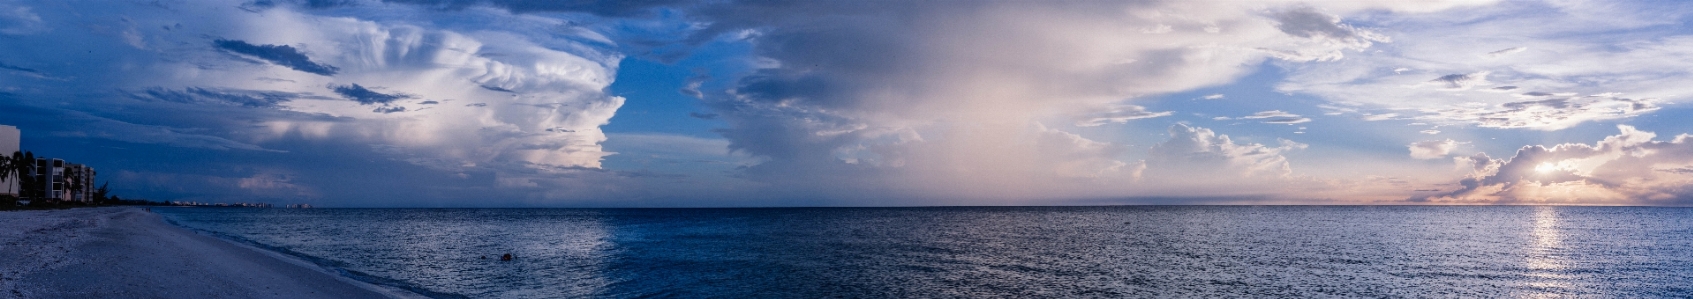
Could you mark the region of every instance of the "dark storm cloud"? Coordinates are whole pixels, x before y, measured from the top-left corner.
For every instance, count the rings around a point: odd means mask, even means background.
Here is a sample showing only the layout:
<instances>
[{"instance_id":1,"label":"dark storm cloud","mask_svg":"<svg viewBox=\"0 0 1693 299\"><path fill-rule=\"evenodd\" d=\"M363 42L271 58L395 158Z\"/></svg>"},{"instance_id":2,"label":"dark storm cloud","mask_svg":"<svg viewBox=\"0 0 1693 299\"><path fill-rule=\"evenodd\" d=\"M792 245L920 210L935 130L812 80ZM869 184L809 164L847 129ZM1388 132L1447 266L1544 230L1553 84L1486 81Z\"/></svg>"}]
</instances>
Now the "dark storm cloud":
<instances>
[{"instance_id":1,"label":"dark storm cloud","mask_svg":"<svg viewBox=\"0 0 1693 299\"><path fill-rule=\"evenodd\" d=\"M347 99L355 101L365 105L376 104L387 104L397 100L413 98L415 97L407 94L399 93L387 94L373 91L357 84L340 86L330 86L329 88L336 93L341 95Z\"/></svg>"},{"instance_id":2,"label":"dark storm cloud","mask_svg":"<svg viewBox=\"0 0 1693 299\"><path fill-rule=\"evenodd\" d=\"M357 4L357 0L257 0L242 4L240 7L250 11L254 11L271 8L283 4L293 4L301 7L317 9L330 8L346 6L352 6Z\"/></svg>"},{"instance_id":3,"label":"dark storm cloud","mask_svg":"<svg viewBox=\"0 0 1693 299\"><path fill-rule=\"evenodd\" d=\"M7 64L3 62L0 62L0 69L9 70L26 73L38 75L42 73L33 69Z\"/></svg>"},{"instance_id":4,"label":"dark storm cloud","mask_svg":"<svg viewBox=\"0 0 1693 299\"><path fill-rule=\"evenodd\" d=\"M502 8L514 13L555 12L584 12L602 16L619 17L626 17L647 15L655 7L672 6L695 2L686 0L635 0L613 1L589 0L382 0L388 3L399 3L428 6L440 9L456 10L474 6L488 6Z\"/></svg>"},{"instance_id":5,"label":"dark storm cloud","mask_svg":"<svg viewBox=\"0 0 1693 299\"><path fill-rule=\"evenodd\" d=\"M314 62L307 56L291 46L285 45L254 45L244 41L219 39L214 42L217 48L235 53L247 55L296 70L304 72L327 76L331 76L337 73L340 69L330 65Z\"/></svg>"},{"instance_id":6,"label":"dark storm cloud","mask_svg":"<svg viewBox=\"0 0 1693 299\"><path fill-rule=\"evenodd\" d=\"M285 92L271 91L238 90L192 87L178 90L174 89L156 88L133 94L136 98L169 101L183 103L213 103L235 105L247 107L273 107L278 104L297 98L309 97L305 95Z\"/></svg>"},{"instance_id":7,"label":"dark storm cloud","mask_svg":"<svg viewBox=\"0 0 1693 299\"><path fill-rule=\"evenodd\" d=\"M512 93L515 93L515 91L508 89L495 86L484 85L480 85L481 88L493 91Z\"/></svg>"}]
</instances>

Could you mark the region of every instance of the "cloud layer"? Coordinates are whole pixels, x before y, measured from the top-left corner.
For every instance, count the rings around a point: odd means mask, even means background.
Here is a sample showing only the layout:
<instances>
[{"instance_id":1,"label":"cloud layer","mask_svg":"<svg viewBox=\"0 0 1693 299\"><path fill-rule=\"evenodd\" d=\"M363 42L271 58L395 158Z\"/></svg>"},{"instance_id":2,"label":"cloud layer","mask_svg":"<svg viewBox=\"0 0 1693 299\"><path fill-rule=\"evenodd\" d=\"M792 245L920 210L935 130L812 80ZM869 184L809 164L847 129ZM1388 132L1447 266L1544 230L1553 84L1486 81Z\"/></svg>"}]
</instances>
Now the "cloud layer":
<instances>
[{"instance_id":1,"label":"cloud layer","mask_svg":"<svg viewBox=\"0 0 1693 299\"><path fill-rule=\"evenodd\" d=\"M1415 201L1447 203L1567 204L1656 205L1687 205L1693 197L1693 167L1693 135L1681 134L1669 141L1655 141L1656 134L1624 125L1617 127L1621 132L1593 144L1569 143L1550 146L1534 145L1522 147L1512 158L1504 160L1492 159L1483 154L1459 158L1460 162L1473 166L1473 174L1460 182L1462 189L1439 195L1415 198Z\"/></svg>"}]
</instances>

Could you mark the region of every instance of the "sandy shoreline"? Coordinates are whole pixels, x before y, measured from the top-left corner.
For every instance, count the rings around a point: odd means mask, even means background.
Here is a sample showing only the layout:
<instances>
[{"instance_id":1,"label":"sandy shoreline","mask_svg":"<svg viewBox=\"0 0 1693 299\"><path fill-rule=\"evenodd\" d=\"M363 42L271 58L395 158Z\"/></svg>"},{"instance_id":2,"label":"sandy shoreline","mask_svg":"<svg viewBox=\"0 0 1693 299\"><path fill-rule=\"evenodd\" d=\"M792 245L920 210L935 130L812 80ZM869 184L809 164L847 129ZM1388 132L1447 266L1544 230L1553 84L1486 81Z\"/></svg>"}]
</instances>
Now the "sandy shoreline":
<instances>
[{"instance_id":1,"label":"sandy shoreline","mask_svg":"<svg viewBox=\"0 0 1693 299\"><path fill-rule=\"evenodd\" d=\"M387 298L412 296L329 273L313 266L266 251L199 234L167 223L160 216L136 207L104 207L46 211L0 212L0 298Z\"/></svg>"}]
</instances>

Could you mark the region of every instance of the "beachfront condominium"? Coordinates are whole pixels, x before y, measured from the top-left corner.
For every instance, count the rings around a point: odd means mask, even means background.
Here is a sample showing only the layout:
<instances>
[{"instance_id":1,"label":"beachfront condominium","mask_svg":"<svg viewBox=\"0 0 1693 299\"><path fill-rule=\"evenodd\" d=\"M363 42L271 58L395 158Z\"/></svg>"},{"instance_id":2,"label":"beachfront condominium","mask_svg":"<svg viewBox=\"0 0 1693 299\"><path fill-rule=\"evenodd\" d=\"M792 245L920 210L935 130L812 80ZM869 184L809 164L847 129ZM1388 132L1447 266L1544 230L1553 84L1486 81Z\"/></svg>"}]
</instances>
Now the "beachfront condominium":
<instances>
[{"instance_id":1,"label":"beachfront condominium","mask_svg":"<svg viewBox=\"0 0 1693 299\"><path fill-rule=\"evenodd\" d=\"M93 184L95 176L94 169L85 165L68 163L61 159L37 158L34 176L36 181L40 183L43 198L61 201L90 202L94 201L94 188Z\"/></svg>"},{"instance_id":2,"label":"beachfront condominium","mask_svg":"<svg viewBox=\"0 0 1693 299\"><path fill-rule=\"evenodd\" d=\"M4 156L9 158L11 154L20 150L20 145L21 133L16 127L4 125L0 125L0 156ZM15 196L20 186L18 185L19 177L11 176L7 176L3 179L0 179L0 194L13 195Z\"/></svg>"},{"instance_id":3,"label":"beachfront condominium","mask_svg":"<svg viewBox=\"0 0 1693 299\"><path fill-rule=\"evenodd\" d=\"M0 180L0 193L16 196L21 193L23 177L29 177L36 190L41 191L31 196L60 201L90 202L95 201L95 170L87 165L68 163L64 160L41 157L37 157L34 161L25 162L34 164L32 169L24 169L14 176L9 176L4 180ZM21 132L15 127L0 124L0 155L8 156L20 150Z\"/></svg>"}]
</instances>

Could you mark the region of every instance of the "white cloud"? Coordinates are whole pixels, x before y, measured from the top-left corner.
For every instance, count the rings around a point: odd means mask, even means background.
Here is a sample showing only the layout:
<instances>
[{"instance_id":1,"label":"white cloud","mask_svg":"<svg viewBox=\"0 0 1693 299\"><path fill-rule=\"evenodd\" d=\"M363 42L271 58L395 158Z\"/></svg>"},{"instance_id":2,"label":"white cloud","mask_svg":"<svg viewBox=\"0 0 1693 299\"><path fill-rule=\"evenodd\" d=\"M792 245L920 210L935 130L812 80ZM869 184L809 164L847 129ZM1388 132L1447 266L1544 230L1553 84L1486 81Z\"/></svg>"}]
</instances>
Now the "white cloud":
<instances>
[{"instance_id":1,"label":"white cloud","mask_svg":"<svg viewBox=\"0 0 1693 299\"><path fill-rule=\"evenodd\" d=\"M1446 125L1474 125L1484 127L1560 130L1584 123L1628 118L1654 112L1664 99L1677 99L1693 93L1693 88L1677 82L1692 72L1693 64L1673 57L1687 56L1693 37L1676 31L1651 29L1693 12L1644 4L1583 1L1509 2L1459 13L1420 16L1382 15L1374 21L1395 26L1384 31L1396 37L1395 42L1371 47L1380 51L1361 52L1338 62L1297 66L1278 90L1314 94L1332 101L1357 103L1358 113L1396 112L1406 118ZM1450 39L1450 32L1464 32L1467 38ZM1636 17L1648 11L1659 18ZM1600 32L1631 32L1620 35Z\"/></svg>"},{"instance_id":2,"label":"white cloud","mask_svg":"<svg viewBox=\"0 0 1693 299\"><path fill-rule=\"evenodd\" d=\"M1277 146L1273 147L1255 143L1236 144L1229 136L1216 133L1209 129L1178 124L1169 128L1170 139L1151 147L1147 160L1149 177L1155 176L1162 180L1188 180L1213 176L1238 178L1247 177L1270 177L1281 178L1291 175L1292 170L1282 152L1306 148L1305 144L1284 140Z\"/></svg>"},{"instance_id":3,"label":"white cloud","mask_svg":"<svg viewBox=\"0 0 1693 299\"><path fill-rule=\"evenodd\" d=\"M1367 121L1377 121L1394 119L1399 116L1397 113L1391 113L1373 114L1365 113L1360 119Z\"/></svg>"},{"instance_id":4,"label":"white cloud","mask_svg":"<svg viewBox=\"0 0 1693 299\"><path fill-rule=\"evenodd\" d=\"M1430 140L1411 143L1409 146L1410 157L1417 159L1438 159L1443 158L1456 148L1457 142L1450 139L1442 140Z\"/></svg>"},{"instance_id":5,"label":"white cloud","mask_svg":"<svg viewBox=\"0 0 1693 299\"><path fill-rule=\"evenodd\" d=\"M1306 123L1311 121L1311 119L1283 111L1276 110L1258 112L1252 115L1238 117L1241 119L1251 119L1258 120L1263 123L1272 124L1293 124Z\"/></svg>"},{"instance_id":6,"label":"white cloud","mask_svg":"<svg viewBox=\"0 0 1693 299\"><path fill-rule=\"evenodd\" d=\"M21 4L13 1L0 1L0 35L27 35L45 32L49 29L38 14L34 13L33 8Z\"/></svg>"},{"instance_id":7,"label":"white cloud","mask_svg":"<svg viewBox=\"0 0 1693 299\"><path fill-rule=\"evenodd\" d=\"M1225 94L1211 94L1203 97L1202 98L1202 99L1207 100L1216 100L1225 98Z\"/></svg>"},{"instance_id":8,"label":"white cloud","mask_svg":"<svg viewBox=\"0 0 1693 299\"><path fill-rule=\"evenodd\" d=\"M1621 125L1619 134L1608 137L1592 145L1572 143L1549 146L1535 145L1522 147L1511 159L1500 161L1480 154L1469 158L1460 158L1459 162L1473 165L1475 172L1460 182L1463 188L1452 192L1414 199L1420 201L1470 203L1548 203L1583 204L1688 204L1693 192L1693 174L1686 170L1693 165L1693 135L1680 135L1669 141L1654 141L1656 134Z\"/></svg>"},{"instance_id":9,"label":"white cloud","mask_svg":"<svg viewBox=\"0 0 1693 299\"><path fill-rule=\"evenodd\" d=\"M1090 127L1098 126L1110 123L1125 123L1131 120L1170 116L1173 112L1167 111L1157 112L1147 111L1144 107L1133 105L1118 105L1090 115L1083 119L1076 122L1075 126Z\"/></svg>"}]
</instances>

